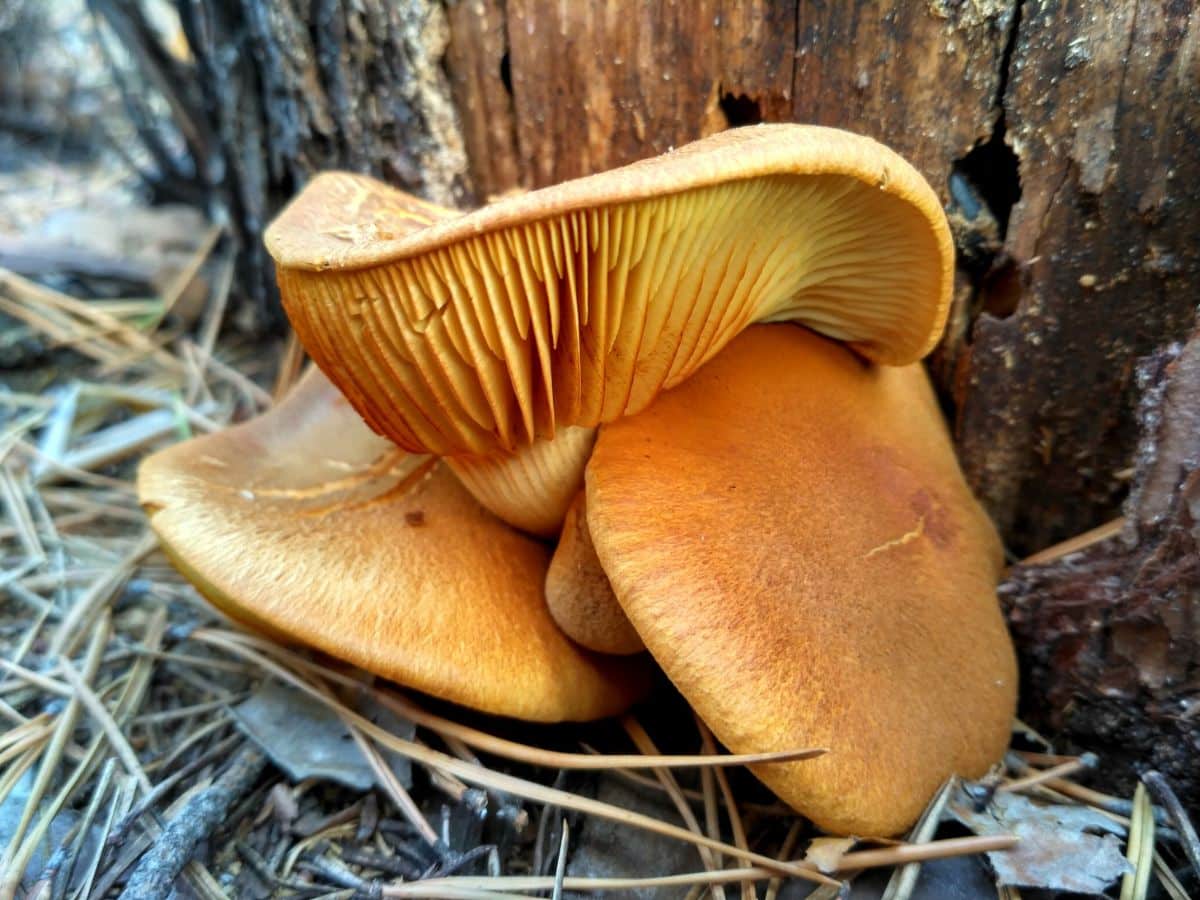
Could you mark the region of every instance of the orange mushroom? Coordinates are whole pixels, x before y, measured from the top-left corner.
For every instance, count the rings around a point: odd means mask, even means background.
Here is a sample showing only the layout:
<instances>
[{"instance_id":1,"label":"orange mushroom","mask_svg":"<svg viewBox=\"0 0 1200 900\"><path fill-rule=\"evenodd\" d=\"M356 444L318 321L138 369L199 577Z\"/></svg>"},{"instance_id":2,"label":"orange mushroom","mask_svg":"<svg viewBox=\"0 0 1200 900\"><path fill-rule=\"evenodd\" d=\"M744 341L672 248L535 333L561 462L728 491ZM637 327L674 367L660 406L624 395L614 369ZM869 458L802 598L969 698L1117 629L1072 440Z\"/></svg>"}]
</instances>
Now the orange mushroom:
<instances>
[{"instance_id":1,"label":"orange mushroom","mask_svg":"<svg viewBox=\"0 0 1200 900\"><path fill-rule=\"evenodd\" d=\"M831 748L817 761L759 766L754 771L780 797L825 829L841 833L890 835L908 826L949 774L978 777L1003 755L1015 709L1017 680L1013 651L994 592L1003 561L995 530L965 484L923 368L870 366L846 349L794 326L750 328L684 384L661 395L643 412L602 427L587 470L588 523L597 555L627 616L656 660L717 736L735 753L814 745Z\"/></svg>"},{"instance_id":2,"label":"orange mushroom","mask_svg":"<svg viewBox=\"0 0 1200 900\"><path fill-rule=\"evenodd\" d=\"M267 230L266 245L276 260L283 304L304 346L375 430L407 449L451 457L456 471L485 476L497 459L554 438L565 427L588 428L643 409L659 391L680 383L751 322L795 320L849 344L869 359L898 365L919 359L938 340L947 312L953 266L953 243L936 195L909 164L874 140L814 125L774 125L726 131L651 160L504 200L456 218L430 205L414 210L411 197L363 176L335 173L315 178ZM539 533L560 522L581 479L589 439L576 439L573 450L537 451L555 462L553 499L544 499L535 478L514 509L487 489L476 494L507 521L533 521ZM537 473L544 465L503 465L503 479ZM535 502L543 505L531 513L518 507Z\"/></svg>"},{"instance_id":3,"label":"orange mushroom","mask_svg":"<svg viewBox=\"0 0 1200 900\"><path fill-rule=\"evenodd\" d=\"M641 640L726 745L740 752L825 744L833 749L822 761L761 766L755 772L787 801L828 829L891 834L908 823L949 772L976 776L1003 751L1016 694L1012 652L993 594L999 562L997 537L965 486L918 361L939 339L949 301L954 249L935 193L908 164L878 143L843 132L807 126L763 126L715 135L662 157L456 215L354 174L317 177L267 231L286 310L308 352L380 439L371 435L315 374L291 402L253 424L168 451L145 464L139 487L168 550L214 600L253 622L292 635L406 684L490 711L545 720L599 716L629 704L645 681L639 660L596 656L573 645L553 626L540 585L571 637L604 650L634 652ZM487 514L459 485L508 522L534 534L555 534L566 517L557 557ZM471 688L462 667L495 673L492 689Z\"/></svg>"}]
</instances>

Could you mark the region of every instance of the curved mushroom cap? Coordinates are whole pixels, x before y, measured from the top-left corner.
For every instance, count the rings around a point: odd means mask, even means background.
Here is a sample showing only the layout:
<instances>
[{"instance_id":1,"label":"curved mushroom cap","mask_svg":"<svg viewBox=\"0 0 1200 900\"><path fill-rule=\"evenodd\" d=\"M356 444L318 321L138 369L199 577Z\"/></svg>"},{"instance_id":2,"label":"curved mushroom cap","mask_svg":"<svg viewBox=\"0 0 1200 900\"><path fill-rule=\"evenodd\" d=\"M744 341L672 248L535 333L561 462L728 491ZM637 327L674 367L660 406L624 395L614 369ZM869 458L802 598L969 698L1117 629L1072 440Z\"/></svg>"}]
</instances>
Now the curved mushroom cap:
<instances>
[{"instance_id":1,"label":"curved mushroom cap","mask_svg":"<svg viewBox=\"0 0 1200 900\"><path fill-rule=\"evenodd\" d=\"M952 279L953 245L937 196L916 171L895 153L868 138L816 126L767 125L722 132L655 159L507 199L450 220L429 211L427 227L411 231L419 218L391 188L360 176L333 173L315 178L267 230L266 244L275 258L284 306L305 348L377 431L414 452L486 455L550 438L564 425L591 426L642 410L660 390L679 384L747 325L756 321L796 320L850 345L869 359L896 365L916 360L933 347L945 321Z\"/></svg>"},{"instance_id":2,"label":"curved mushroom cap","mask_svg":"<svg viewBox=\"0 0 1200 900\"><path fill-rule=\"evenodd\" d=\"M586 492L580 491L566 514L559 539L546 576L545 595L550 613L561 629L572 639L588 649L610 654L626 655L645 651L644 644L618 602L597 556L588 529L586 515Z\"/></svg>"},{"instance_id":3,"label":"curved mushroom cap","mask_svg":"<svg viewBox=\"0 0 1200 900\"><path fill-rule=\"evenodd\" d=\"M815 761L757 767L756 774L782 798L828 831L888 835L907 827L949 773L978 777L1004 753L1018 686L1013 651L994 593L1003 558L993 527L967 490L922 367L870 367L843 348L794 326L767 326L750 329L684 384L637 416L602 427L587 472L588 521L596 550L621 604L654 657L720 739L735 753L824 745L831 751Z\"/></svg>"},{"instance_id":4,"label":"curved mushroom cap","mask_svg":"<svg viewBox=\"0 0 1200 900\"><path fill-rule=\"evenodd\" d=\"M168 554L209 599L235 617L279 635L287 635L402 684L482 711L540 721L585 720L619 712L637 698L648 674L633 661L606 659L582 651L561 634L546 610L542 591L549 553L541 544L508 528L476 504L448 470L433 458L408 455L370 432L334 387L314 368L281 405L251 422L171 447L145 460L138 474L139 496Z\"/></svg>"}]
</instances>

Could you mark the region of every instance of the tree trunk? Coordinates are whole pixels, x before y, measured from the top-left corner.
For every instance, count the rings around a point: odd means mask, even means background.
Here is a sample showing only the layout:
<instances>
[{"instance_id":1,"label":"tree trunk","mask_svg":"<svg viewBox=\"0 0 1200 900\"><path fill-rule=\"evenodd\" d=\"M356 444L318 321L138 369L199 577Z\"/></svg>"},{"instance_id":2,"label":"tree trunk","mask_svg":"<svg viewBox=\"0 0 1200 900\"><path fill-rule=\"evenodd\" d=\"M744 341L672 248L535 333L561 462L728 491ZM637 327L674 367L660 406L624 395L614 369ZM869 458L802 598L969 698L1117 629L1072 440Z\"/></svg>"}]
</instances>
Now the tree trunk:
<instances>
[{"instance_id":1,"label":"tree trunk","mask_svg":"<svg viewBox=\"0 0 1200 900\"><path fill-rule=\"evenodd\" d=\"M448 206L472 200L461 134L442 65L448 33L444 9L436 0L318 0L263 3L259 0L177 0L176 6L190 57L168 51L137 5L110 0L89 0L90 5L115 33L168 104L181 149L167 147L135 95L128 98L157 168L147 179L161 191L201 197L216 219L228 222L239 247L239 288L258 327L281 324L272 263L262 247L262 231L276 212L316 171L339 168L374 174Z\"/></svg>"},{"instance_id":2,"label":"tree trunk","mask_svg":"<svg viewBox=\"0 0 1200 900\"><path fill-rule=\"evenodd\" d=\"M544 0L317 1L307 4L178 0L199 76L197 113L224 166L206 170L245 241L248 283L264 297L270 271L256 238L271 214L315 169L338 166L373 172L441 202L471 202L515 188L534 188L649 156L716 130L764 121L803 121L842 127L874 136L908 157L940 193L954 227L960 261L950 328L930 364L956 433L965 471L1018 557L1117 516L1128 492L1138 439L1138 360L1189 333L1200 287L1200 52L1200 21L1188 0L1121 0L1108 4L1015 0L961 3L771 2L767 0L589 4ZM1050 652L1064 646L1055 575L1020 569L1007 589L1024 658L1028 715L1063 731L1096 737L1095 719L1059 713L1092 705L1109 674L1128 688L1117 720L1183 752L1200 717L1170 707L1196 685L1200 638L1195 629L1195 567L1164 567L1156 577L1175 579L1171 603L1148 602L1145 564L1167 540L1174 554L1190 529L1179 492L1188 472L1176 465L1173 476L1170 535L1142 523L1144 492L1130 506L1133 524L1122 541L1098 546L1068 593L1090 611L1067 629L1089 647L1085 655ZM1173 661L1154 676L1128 662L1162 652Z\"/></svg>"}]
</instances>

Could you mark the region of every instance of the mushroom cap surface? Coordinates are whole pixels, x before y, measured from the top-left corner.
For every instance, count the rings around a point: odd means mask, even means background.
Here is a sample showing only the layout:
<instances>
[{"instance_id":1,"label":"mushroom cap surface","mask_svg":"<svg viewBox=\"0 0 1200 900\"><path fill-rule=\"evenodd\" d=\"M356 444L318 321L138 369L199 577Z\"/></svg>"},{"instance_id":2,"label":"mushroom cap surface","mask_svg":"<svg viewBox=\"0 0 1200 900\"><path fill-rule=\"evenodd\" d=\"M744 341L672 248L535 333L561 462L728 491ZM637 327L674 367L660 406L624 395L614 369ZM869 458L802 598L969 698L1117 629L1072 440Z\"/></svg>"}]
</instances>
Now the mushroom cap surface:
<instances>
[{"instance_id":1,"label":"mushroom cap surface","mask_svg":"<svg viewBox=\"0 0 1200 900\"><path fill-rule=\"evenodd\" d=\"M955 253L937 194L900 156L869 138L817 126L765 125L723 132L653 159L493 203L472 213L447 218L441 208L413 209L402 194L362 176L336 173L316 177L269 227L265 243L275 259L284 306L304 346L375 430L413 452L486 455L549 439L563 426L591 427L643 409L660 390L679 384L752 321L795 320L849 344L868 359L896 365L914 361L930 350L945 324Z\"/></svg>"},{"instance_id":2,"label":"mushroom cap surface","mask_svg":"<svg viewBox=\"0 0 1200 900\"><path fill-rule=\"evenodd\" d=\"M1009 737L1018 684L1014 653L994 592L1003 560L996 532L966 486L923 368L870 366L843 347L792 325L749 328L689 380L635 416L602 426L586 473L588 521L595 548L619 601L655 659L723 743L734 753L822 745L830 751L817 760L755 767L755 773L783 799L827 831L892 835L907 827L950 773L977 778L1002 756Z\"/></svg>"},{"instance_id":3,"label":"mushroom cap surface","mask_svg":"<svg viewBox=\"0 0 1200 900\"><path fill-rule=\"evenodd\" d=\"M617 713L634 701L647 683L647 671L638 661L609 659L582 651L561 633L546 610L542 589L550 552L541 544L513 530L480 507L439 460L405 453L371 432L323 374L313 368L279 406L247 423L176 445L147 458L138 474L139 496L168 555L214 604L241 620L279 636L289 636L401 684L490 713L540 721L585 720Z\"/></svg>"}]
</instances>

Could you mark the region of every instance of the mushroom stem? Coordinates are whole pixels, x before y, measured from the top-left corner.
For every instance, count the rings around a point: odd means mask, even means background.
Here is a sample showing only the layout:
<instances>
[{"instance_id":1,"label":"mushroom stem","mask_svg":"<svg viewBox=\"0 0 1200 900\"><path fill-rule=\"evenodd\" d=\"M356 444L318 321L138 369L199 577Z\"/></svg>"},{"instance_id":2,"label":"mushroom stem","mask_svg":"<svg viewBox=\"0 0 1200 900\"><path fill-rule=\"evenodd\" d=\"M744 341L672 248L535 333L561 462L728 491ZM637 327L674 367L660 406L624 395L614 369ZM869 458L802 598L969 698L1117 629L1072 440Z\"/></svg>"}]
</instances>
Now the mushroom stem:
<instances>
[{"instance_id":1,"label":"mushroom stem","mask_svg":"<svg viewBox=\"0 0 1200 900\"><path fill-rule=\"evenodd\" d=\"M569 427L559 430L553 439L537 441L508 454L446 457L445 462L480 504L508 524L534 535L550 538L559 532L573 498L582 488L585 467L595 439L595 428Z\"/></svg>"},{"instance_id":2,"label":"mushroom stem","mask_svg":"<svg viewBox=\"0 0 1200 900\"><path fill-rule=\"evenodd\" d=\"M551 615L562 630L571 638L588 649L610 654L627 655L643 651L645 646L619 604L595 551L587 524L586 493L580 490L567 513L557 547L548 569L545 586L546 598Z\"/></svg>"}]
</instances>

